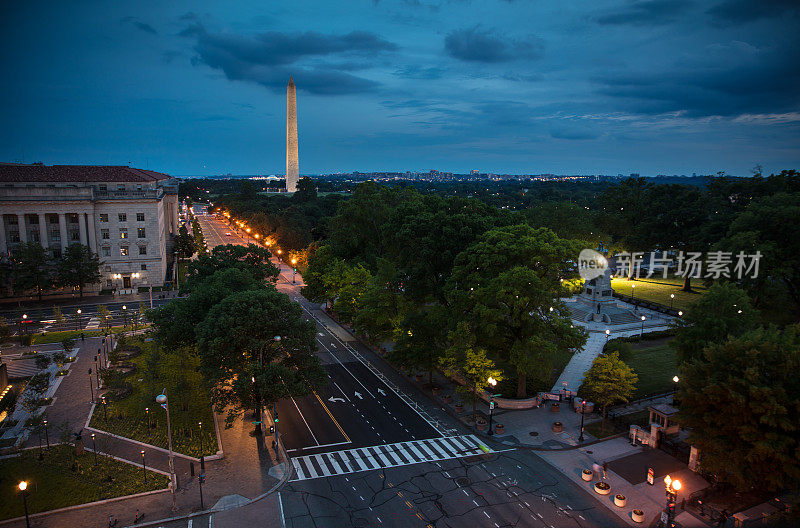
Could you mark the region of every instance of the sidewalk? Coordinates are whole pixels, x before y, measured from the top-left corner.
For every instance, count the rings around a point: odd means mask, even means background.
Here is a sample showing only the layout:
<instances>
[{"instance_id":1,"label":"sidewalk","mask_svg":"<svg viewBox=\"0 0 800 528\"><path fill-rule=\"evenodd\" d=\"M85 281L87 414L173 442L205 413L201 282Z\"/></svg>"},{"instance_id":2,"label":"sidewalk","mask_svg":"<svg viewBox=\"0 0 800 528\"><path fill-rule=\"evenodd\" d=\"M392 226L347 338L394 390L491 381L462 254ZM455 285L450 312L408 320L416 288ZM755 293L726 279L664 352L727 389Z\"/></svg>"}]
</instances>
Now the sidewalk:
<instances>
[{"instance_id":1,"label":"sidewalk","mask_svg":"<svg viewBox=\"0 0 800 528\"><path fill-rule=\"evenodd\" d=\"M253 427L247 417L236 421L231 429L224 429L224 416L215 415L219 433L220 448L225 452L222 459L206 461L206 482L203 487L206 509L220 501L228 505L234 505L241 501L255 498L278 483L283 474L271 445L271 436L251 437ZM176 494L176 511L172 511L172 496L168 491L143 496L125 497L55 512L45 513L32 517L32 527L52 527L75 526L105 528L110 514L119 519L119 527L132 524L137 511L145 515L144 521L170 518L179 515L187 515L200 509L197 476L200 472L199 460L176 453L174 461L178 487ZM83 447L91 452L93 446L91 431L85 429L94 406L89 389L88 368L94 368L93 355L102 338L87 338L80 350L68 376L63 377L52 405L47 407L52 442L58 439L57 427L67 420L69 434L83 430ZM168 453L133 440L115 437L101 432L95 432L95 442L98 453L107 454L141 467L141 451L145 450L147 467L167 473L169 469ZM25 520L0 522L0 526L24 527ZM36 438L27 440L26 446L37 446ZM194 468L195 478L190 475ZM98 407L94 412L103 412ZM240 499L231 500L232 495ZM91 380L96 384L94 375Z\"/></svg>"}]
</instances>

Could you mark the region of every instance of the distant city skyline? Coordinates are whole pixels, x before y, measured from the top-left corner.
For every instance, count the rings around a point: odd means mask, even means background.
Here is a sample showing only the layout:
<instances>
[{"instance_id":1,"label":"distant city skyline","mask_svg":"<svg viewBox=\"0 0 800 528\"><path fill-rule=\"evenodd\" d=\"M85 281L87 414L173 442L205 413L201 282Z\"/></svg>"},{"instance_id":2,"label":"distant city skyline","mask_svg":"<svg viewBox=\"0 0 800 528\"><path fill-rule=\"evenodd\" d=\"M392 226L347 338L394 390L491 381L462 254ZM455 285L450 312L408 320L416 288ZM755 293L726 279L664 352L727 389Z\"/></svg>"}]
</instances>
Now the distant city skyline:
<instances>
[{"instance_id":1,"label":"distant city skyline","mask_svg":"<svg viewBox=\"0 0 800 528\"><path fill-rule=\"evenodd\" d=\"M426 172L431 169L466 174L474 169L497 174L716 174L748 176L757 164L767 174L800 167L800 44L795 36L800 6L791 2L657 0L539 3L520 1L344 0L332 3L285 6L243 2L104 3L88 0L75 5L49 1L8 6L2 20L0 65L7 74L0 84L0 161L128 165L177 175L283 174L285 170L285 92L287 79L293 74L303 106L298 118L304 175L349 172Z\"/></svg>"}]
</instances>

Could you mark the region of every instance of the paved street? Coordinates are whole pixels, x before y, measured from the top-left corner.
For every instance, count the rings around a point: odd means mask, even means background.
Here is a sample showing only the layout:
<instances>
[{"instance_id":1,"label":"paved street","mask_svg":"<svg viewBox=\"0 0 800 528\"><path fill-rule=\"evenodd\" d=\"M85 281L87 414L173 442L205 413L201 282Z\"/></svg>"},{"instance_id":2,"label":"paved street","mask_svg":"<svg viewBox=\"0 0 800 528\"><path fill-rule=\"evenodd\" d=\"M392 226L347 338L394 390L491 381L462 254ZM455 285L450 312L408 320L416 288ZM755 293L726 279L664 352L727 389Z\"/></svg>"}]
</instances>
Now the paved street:
<instances>
[{"instance_id":1,"label":"paved street","mask_svg":"<svg viewBox=\"0 0 800 528\"><path fill-rule=\"evenodd\" d=\"M329 318L319 307L298 295L303 280L298 274L292 285L290 268L272 259L282 269L277 287L303 306L306 314L317 323L319 354L330 377L328 385L321 393L281 402L278 406L279 425L296 474L276 495L280 500L252 506L269 518L273 515L281 516L286 527L339 526L478 526L492 528L503 526L614 526L625 525L599 502L531 452L487 442L459 424ZM246 243L236 230L211 217L199 217L209 248L220 243ZM222 513L213 517L213 526L228 526ZM443 437L441 430L455 431L454 436Z\"/></svg>"}]
</instances>

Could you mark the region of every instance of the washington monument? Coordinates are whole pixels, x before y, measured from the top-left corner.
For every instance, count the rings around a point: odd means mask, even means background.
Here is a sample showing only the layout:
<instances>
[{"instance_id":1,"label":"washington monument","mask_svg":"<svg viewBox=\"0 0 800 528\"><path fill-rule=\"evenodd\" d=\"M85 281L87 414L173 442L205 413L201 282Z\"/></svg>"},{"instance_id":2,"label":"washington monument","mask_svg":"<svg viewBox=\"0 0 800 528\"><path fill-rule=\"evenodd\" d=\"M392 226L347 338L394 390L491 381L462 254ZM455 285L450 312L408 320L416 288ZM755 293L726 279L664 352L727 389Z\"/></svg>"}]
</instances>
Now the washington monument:
<instances>
[{"instance_id":1,"label":"washington monument","mask_svg":"<svg viewBox=\"0 0 800 528\"><path fill-rule=\"evenodd\" d=\"M286 186L287 192L296 192L299 176L298 136L297 127L297 114L296 91L295 85L291 75L287 88L287 114L286 137Z\"/></svg>"}]
</instances>

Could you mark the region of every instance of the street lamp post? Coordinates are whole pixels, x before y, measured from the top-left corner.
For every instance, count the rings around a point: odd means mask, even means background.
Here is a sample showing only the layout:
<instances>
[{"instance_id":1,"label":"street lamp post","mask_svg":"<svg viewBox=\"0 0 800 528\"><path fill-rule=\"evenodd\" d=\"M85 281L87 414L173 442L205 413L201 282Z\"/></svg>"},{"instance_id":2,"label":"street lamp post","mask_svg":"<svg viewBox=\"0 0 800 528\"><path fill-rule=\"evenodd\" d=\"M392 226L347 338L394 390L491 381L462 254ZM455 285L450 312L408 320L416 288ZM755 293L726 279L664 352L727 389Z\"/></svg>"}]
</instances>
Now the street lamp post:
<instances>
[{"instance_id":1,"label":"street lamp post","mask_svg":"<svg viewBox=\"0 0 800 528\"><path fill-rule=\"evenodd\" d=\"M673 398L673 405L675 404L675 400L676 398L679 379L679 378L676 374L672 379L674 383Z\"/></svg>"},{"instance_id":2,"label":"street lamp post","mask_svg":"<svg viewBox=\"0 0 800 528\"><path fill-rule=\"evenodd\" d=\"M80 320L80 318L82 311L81 309L78 309L76 313L76 330L79 330Z\"/></svg>"},{"instance_id":3,"label":"street lamp post","mask_svg":"<svg viewBox=\"0 0 800 528\"><path fill-rule=\"evenodd\" d=\"M22 481L17 485L22 495L26 524L26 528L30 528L30 524L26 498L27 494L27 488L28 484L26 481Z\"/></svg>"},{"instance_id":4,"label":"street lamp post","mask_svg":"<svg viewBox=\"0 0 800 528\"><path fill-rule=\"evenodd\" d=\"M175 492L176 484L176 479L174 469L174 458L172 445L171 428L168 399L166 393L166 388L162 393L156 397L156 402L162 405L166 412L168 431L169 464L171 481L172 503L172 510L174 511L177 509Z\"/></svg>"},{"instance_id":5,"label":"street lamp post","mask_svg":"<svg viewBox=\"0 0 800 528\"><path fill-rule=\"evenodd\" d=\"M297 260L293 258L291 262L293 267L292 274L292 284L295 284L295 282L296 266Z\"/></svg>"},{"instance_id":6,"label":"street lamp post","mask_svg":"<svg viewBox=\"0 0 800 528\"><path fill-rule=\"evenodd\" d=\"M489 410L489 418L488 435L494 435L492 426L493 420L493 411L495 404L493 400L494 394L490 395ZM492 387L496 386L497 382L493 377L488 377L487 381Z\"/></svg>"},{"instance_id":7,"label":"street lamp post","mask_svg":"<svg viewBox=\"0 0 800 528\"><path fill-rule=\"evenodd\" d=\"M89 367L88 372L90 389L91 399L91 403L94 403L93 386L92 373L92 369L90 368Z\"/></svg>"},{"instance_id":8,"label":"street lamp post","mask_svg":"<svg viewBox=\"0 0 800 528\"><path fill-rule=\"evenodd\" d=\"M26 336L28 332L27 329L27 320L28 316L27 314L23 314L22 317L22 329L25 335L26 333Z\"/></svg>"},{"instance_id":9,"label":"street lamp post","mask_svg":"<svg viewBox=\"0 0 800 528\"><path fill-rule=\"evenodd\" d=\"M204 472L205 468L203 450L203 445L202 426L202 422L198 422L200 441L200 462L201 472Z\"/></svg>"},{"instance_id":10,"label":"street lamp post","mask_svg":"<svg viewBox=\"0 0 800 528\"><path fill-rule=\"evenodd\" d=\"M99 376L99 371L98 360L97 356L94 357L95 369L97 387L98 391L100 390L101 386L100 387Z\"/></svg>"},{"instance_id":11,"label":"street lamp post","mask_svg":"<svg viewBox=\"0 0 800 528\"><path fill-rule=\"evenodd\" d=\"M678 491L681 489L682 485L680 481L676 479L674 481L669 475L665 475L664 481L666 486L667 504L667 528L675 528L675 517Z\"/></svg>"},{"instance_id":12,"label":"street lamp post","mask_svg":"<svg viewBox=\"0 0 800 528\"><path fill-rule=\"evenodd\" d=\"M46 440L46 445L48 452L50 448L49 439L48 426L47 428L48 422L49 421L45 420L43 422Z\"/></svg>"},{"instance_id":13,"label":"street lamp post","mask_svg":"<svg viewBox=\"0 0 800 528\"><path fill-rule=\"evenodd\" d=\"M673 304L674 298L675 297L674 293L672 294L670 294L670 310L674 309L673 308Z\"/></svg>"},{"instance_id":14,"label":"street lamp post","mask_svg":"<svg viewBox=\"0 0 800 528\"><path fill-rule=\"evenodd\" d=\"M635 298L635 284L631 284L632 291L631 294L631 303L634 304L634 310L636 311L638 307L637 306L634 302Z\"/></svg>"},{"instance_id":15,"label":"street lamp post","mask_svg":"<svg viewBox=\"0 0 800 528\"><path fill-rule=\"evenodd\" d=\"M588 403L584 400L582 400L581 405L581 422L580 433L579 440L578 438L579 443L584 441L584 422L586 403Z\"/></svg>"},{"instance_id":16,"label":"street lamp post","mask_svg":"<svg viewBox=\"0 0 800 528\"><path fill-rule=\"evenodd\" d=\"M260 397L255 380L254 376L251 376L251 382L253 383L253 387L255 399L255 423L256 427L255 430L255 434L259 436L262 434L262 429L261 424L262 420L262 416L260 404Z\"/></svg>"},{"instance_id":17,"label":"street lamp post","mask_svg":"<svg viewBox=\"0 0 800 528\"><path fill-rule=\"evenodd\" d=\"M643 337L643 333L645 321L646 318L643 314L641 317L642 324L641 328L640 341Z\"/></svg>"},{"instance_id":18,"label":"street lamp post","mask_svg":"<svg viewBox=\"0 0 800 528\"><path fill-rule=\"evenodd\" d=\"M151 432L151 426L149 416L149 407L146 407L145 409L147 426L148 432L148 436L150 436Z\"/></svg>"},{"instance_id":19,"label":"street lamp post","mask_svg":"<svg viewBox=\"0 0 800 528\"><path fill-rule=\"evenodd\" d=\"M127 325L127 306L125 305L122 306L123 314L123 329L125 329Z\"/></svg>"},{"instance_id":20,"label":"street lamp post","mask_svg":"<svg viewBox=\"0 0 800 528\"><path fill-rule=\"evenodd\" d=\"M142 450L140 452L141 456L143 473L143 477L144 483L147 483L147 477L145 459L145 452L146 451Z\"/></svg>"},{"instance_id":21,"label":"street lamp post","mask_svg":"<svg viewBox=\"0 0 800 528\"><path fill-rule=\"evenodd\" d=\"M104 420L107 421L107 404L105 395L102 395L101 398L101 402L103 407L104 415Z\"/></svg>"},{"instance_id":22,"label":"street lamp post","mask_svg":"<svg viewBox=\"0 0 800 528\"><path fill-rule=\"evenodd\" d=\"M96 437L95 433L92 433L91 436L93 443L94 464L96 467L98 464L97 458L96 441Z\"/></svg>"},{"instance_id":23,"label":"street lamp post","mask_svg":"<svg viewBox=\"0 0 800 528\"><path fill-rule=\"evenodd\" d=\"M607 344L610 335L610 331L611 330L607 329L605 330L606 342Z\"/></svg>"}]
</instances>

